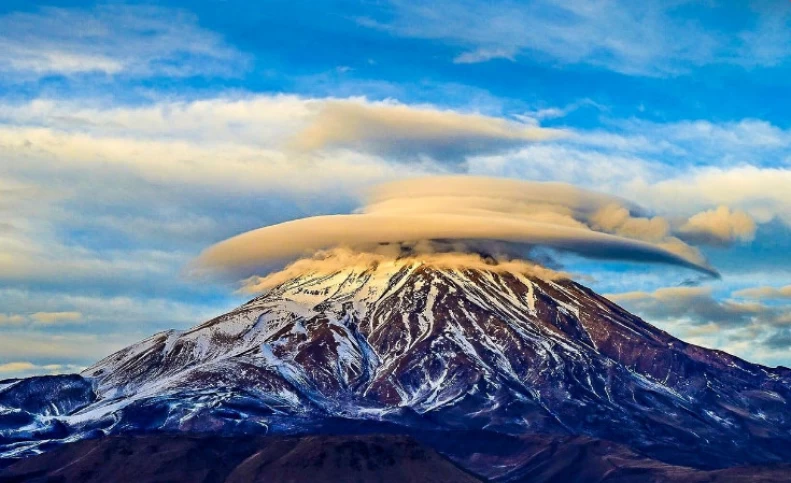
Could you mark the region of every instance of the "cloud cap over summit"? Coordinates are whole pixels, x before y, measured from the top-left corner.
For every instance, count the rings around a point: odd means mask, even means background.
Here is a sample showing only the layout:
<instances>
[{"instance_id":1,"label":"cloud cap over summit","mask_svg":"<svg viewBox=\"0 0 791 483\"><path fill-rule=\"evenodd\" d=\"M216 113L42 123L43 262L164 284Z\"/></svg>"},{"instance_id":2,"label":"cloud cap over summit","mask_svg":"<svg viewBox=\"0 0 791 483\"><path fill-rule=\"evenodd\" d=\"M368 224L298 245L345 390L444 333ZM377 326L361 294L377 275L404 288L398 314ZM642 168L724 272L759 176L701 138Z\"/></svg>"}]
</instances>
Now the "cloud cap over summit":
<instances>
[{"instance_id":1,"label":"cloud cap over summit","mask_svg":"<svg viewBox=\"0 0 791 483\"><path fill-rule=\"evenodd\" d=\"M261 266L311 254L316 251L337 246L353 247L384 243L413 242L424 240L487 240L546 247L593 258L658 263L687 267L715 276L716 272L693 247L672 236L669 230L658 236L654 228L644 235L637 229L644 221L657 220L641 217L638 206L620 198L559 183L542 183L469 176L416 178L377 186L368 193L368 203L354 214L309 217L261 228L231 238L206 249L196 261L196 269L243 275ZM619 222L602 227L596 221L601 213L614 207L624 210L625 214ZM628 222L632 227L626 236L622 231ZM652 227L657 223L644 223Z\"/></svg>"}]
</instances>

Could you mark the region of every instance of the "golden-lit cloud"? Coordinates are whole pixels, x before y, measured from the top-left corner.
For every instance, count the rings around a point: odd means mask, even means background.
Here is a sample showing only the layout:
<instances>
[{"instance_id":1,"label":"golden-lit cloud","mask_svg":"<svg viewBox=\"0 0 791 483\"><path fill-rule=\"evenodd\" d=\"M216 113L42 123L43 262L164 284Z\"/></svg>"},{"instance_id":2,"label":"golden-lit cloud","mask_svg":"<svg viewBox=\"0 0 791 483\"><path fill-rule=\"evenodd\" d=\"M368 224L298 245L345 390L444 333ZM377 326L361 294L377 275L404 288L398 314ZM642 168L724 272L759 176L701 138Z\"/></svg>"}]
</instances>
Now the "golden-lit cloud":
<instances>
[{"instance_id":1,"label":"golden-lit cloud","mask_svg":"<svg viewBox=\"0 0 791 483\"><path fill-rule=\"evenodd\" d=\"M608 205L594 213L591 219L594 228L624 236L649 241L659 242L665 239L669 236L670 228L668 221L660 217L644 218L632 216L628 208L617 204L608 204Z\"/></svg>"},{"instance_id":2,"label":"golden-lit cloud","mask_svg":"<svg viewBox=\"0 0 791 483\"><path fill-rule=\"evenodd\" d=\"M744 289L734 292L733 296L741 298L760 300L767 299L765 300L776 299L791 299L791 285L781 287L776 287L764 286Z\"/></svg>"},{"instance_id":3,"label":"golden-lit cloud","mask_svg":"<svg viewBox=\"0 0 791 483\"><path fill-rule=\"evenodd\" d=\"M424 243L419 246L410 246L409 254L403 255L403 246L399 244L379 245L368 250L355 250L345 247L340 247L318 252L311 257L298 260L290 264L282 270L263 276L253 276L243 281L238 292L249 294L259 293L277 286L299 276L314 273L331 273L350 268L364 270L387 264L400 267L417 264L439 268L453 269L459 268L485 270L492 272L504 272L517 273L546 280L556 280L568 278L568 274L543 267L530 261L495 257L483 258L480 254L453 252L435 252L430 244Z\"/></svg>"},{"instance_id":4,"label":"golden-lit cloud","mask_svg":"<svg viewBox=\"0 0 791 483\"><path fill-rule=\"evenodd\" d=\"M208 187L219 190L243 190L247 192L265 189L271 192L309 192L330 187L354 187L373 181L412 174L409 168L396 170L394 165L377 158L351 153L340 156L326 157L318 153L309 159L294 160L274 147L265 147L228 142L196 141L177 139L160 139L130 138L121 136L66 132L49 128L10 128L0 126L0 154L26 164L27 169L45 174L51 172L54 166L59 170L78 172L108 171L112 173L133 173L148 182L181 186Z\"/></svg>"},{"instance_id":5,"label":"golden-lit cloud","mask_svg":"<svg viewBox=\"0 0 791 483\"><path fill-rule=\"evenodd\" d=\"M330 100L313 105L318 108L307 126L291 139L292 147L304 151L313 151L333 147L340 147L387 154L395 156L412 156L422 154L438 159L463 161L465 153L497 151L510 145L549 140L561 136L562 131L542 128L505 119L477 114L469 114L429 107L411 106L389 102L368 103L357 100Z\"/></svg>"},{"instance_id":6,"label":"golden-lit cloud","mask_svg":"<svg viewBox=\"0 0 791 483\"><path fill-rule=\"evenodd\" d=\"M751 241L754 237L757 226L752 217L744 211L738 210L731 211L727 206L719 206L718 208L702 212L693 216L677 230L685 239L696 241L700 243L726 244L736 241Z\"/></svg>"},{"instance_id":7,"label":"golden-lit cloud","mask_svg":"<svg viewBox=\"0 0 791 483\"><path fill-rule=\"evenodd\" d=\"M212 188L218 190L313 192L330 187L341 190L463 165L468 157L498 152L521 145L557 138L564 133L501 117L445 110L433 106L371 101L363 98L309 98L287 95L205 99L188 102L164 101L144 106L105 107L98 105L81 105L67 101L37 100L21 104L0 104L0 155L29 172L45 178L53 172L85 172L97 177L96 170L125 175L133 174L148 182Z\"/></svg>"},{"instance_id":8,"label":"golden-lit cloud","mask_svg":"<svg viewBox=\"0 0 791 483\"><path fill-rule=\"evenodd\" d=\"M31 319L38 323L47 325L65 322L78 322L84 317L80 312L72 311L65 311L63 312L37 312L30 315Z\"/></svg>"},{"instance_id":9,"label":"golden-lit cloud","mask_svg":"<svg viewBox=\"0 0 791 483\"><path fill-rule=\"evenodd\" d=\"M590 219L602 208L611 204L628 205L624 200L562 184L527 182L503 179L472 177L432 177L395 182L381 186L370 192L368 204L355 214L319 216L295 220L254 230L224 241L205 250L197 261L198 270L243 273L271 263L310 255L319 250L339 246L358 246L427 240L487 240L533 246L541 246L595 258L663 263L688 267L710 274L717 274L691 248L676 240L683 249L670 244L666 246L642 240L594 230Z\"/></svg>"}]
</instances>

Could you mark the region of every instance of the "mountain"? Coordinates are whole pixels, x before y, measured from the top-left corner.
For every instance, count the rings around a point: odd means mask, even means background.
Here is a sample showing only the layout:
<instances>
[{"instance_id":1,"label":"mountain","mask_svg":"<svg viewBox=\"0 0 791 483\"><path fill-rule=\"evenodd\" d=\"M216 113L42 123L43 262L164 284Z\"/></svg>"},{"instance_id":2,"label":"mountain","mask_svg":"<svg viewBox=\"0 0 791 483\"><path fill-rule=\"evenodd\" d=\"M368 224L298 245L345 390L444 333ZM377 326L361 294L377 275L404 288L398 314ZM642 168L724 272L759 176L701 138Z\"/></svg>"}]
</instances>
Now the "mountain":
<instances>
[{"instance_id":1,"label":"mountain","mask_svg":"<svg viewBox=\"0 0 791 483\"><path fill-rule=\"evenodd\" d=\"M495 463L519 457L492 449L491 464L475 465L489 449L471 452L460 446L448 447L432 435L464 433L495 442L537 434L547 439L580 436L624 446L641 457L702 469L791 462L791 370L755 365L725 353L687 344L656 328L581 285L566 279L550 280L509 271L497 265L468 268L450 268L408 258L338 267L332 264L300 273L233 311L188 330L162 332L106 358L77 376L55 376L0 382L0 453L7 461L48 450L58 444L106 435L151 432L232 435L285 435L359 433L411 434L486 478L509 479Z\"/></svg>"}]
</instances>

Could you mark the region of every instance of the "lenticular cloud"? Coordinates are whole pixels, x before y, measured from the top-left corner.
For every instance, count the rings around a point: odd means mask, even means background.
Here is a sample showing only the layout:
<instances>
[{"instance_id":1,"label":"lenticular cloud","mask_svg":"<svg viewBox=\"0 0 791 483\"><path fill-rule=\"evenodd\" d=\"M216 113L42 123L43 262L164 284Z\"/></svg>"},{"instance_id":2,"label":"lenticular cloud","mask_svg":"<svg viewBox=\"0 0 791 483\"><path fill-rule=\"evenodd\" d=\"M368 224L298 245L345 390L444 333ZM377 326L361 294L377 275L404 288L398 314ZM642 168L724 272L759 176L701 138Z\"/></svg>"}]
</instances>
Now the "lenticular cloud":
<instances>
[{"instance_id":1,"label":"lenticular cloud","mask_svg":"<svg viewBox=\"0 0 791 483\"><path fill-rule=\"evenodd\" d=\"M411 179L378 186L368 194L366 204L353 214L319 216L299 219L250 231L221 242L205 250L196 262L199 270L235 274L241 274L259 267L311 255L317 251L340 246L355 248L379 244L419 242L425 240L493 241L550 248L593 258L670 264L690 268L716 276L716 271L709 266L695 249L661 229L660 218L642 218L636 205L619 198L578 188L567 184L530 182L478 177L459 176ZM617 211L621 214L614 223L611 214ZM624 227L628 227L628 236L624 235Z\"/></svg>"}]
</instances>

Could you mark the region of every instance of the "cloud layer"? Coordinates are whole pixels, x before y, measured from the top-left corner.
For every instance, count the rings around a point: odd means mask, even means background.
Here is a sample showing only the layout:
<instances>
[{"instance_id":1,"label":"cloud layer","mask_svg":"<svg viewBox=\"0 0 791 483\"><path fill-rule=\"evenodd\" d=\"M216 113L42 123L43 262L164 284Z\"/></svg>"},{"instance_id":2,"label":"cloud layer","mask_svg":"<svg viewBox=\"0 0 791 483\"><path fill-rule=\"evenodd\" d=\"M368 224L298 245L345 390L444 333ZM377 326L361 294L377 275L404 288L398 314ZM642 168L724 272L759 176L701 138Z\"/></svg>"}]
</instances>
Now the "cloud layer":
<instances>
[{"instance_id":1,"label":"cloud layer","mask_svg":"<svg viewBox=\"0 0 791 483\"><path fill-rule=\"evenodd\" d=\"M376 188L369 197L369 203L356 214L309 217L262 228L231 238L204 251L197 262L198 269L235 273L244 273L277 262L311 254L316 251L337 246L358 246L426 240L489 240L550 248L595 258L664 263L692 268L711 275L717 275L693 248L676 239L649 233L646 242L640 231L632 228L631 238L616 233L629 220L639 227L641 218L631 219L627 201L562 184L536 183L502 179L467 177L431 177L390 183ZM603 211L615 205L627 210L626 219L610 227L614 233L596 230L592 221Z\"/></svg>"},{"instance_id":2,"label":"cloud layer","mask_svg":"<svg viewBox=\"0 0 791 483\"><path fill-rule=\"evenodd\" d=\"M54 169L95 173L97 169L133 174L153 183L206 186L224 190L315 191L327 186L356 185L438 169L459 170L470 156L495 154L527 144L559 138L564 132L477 113L462 113L425 105L407 105L391 101L374 102L363 98L327 99L261 95L235 99L212 99L189 102L165 101L142 107L110 108L46 100L0 105L0 155L25 166L18 171L39 171L46 175Z\"/></svg>"},{"instance_id":3,"label":"cloud layer","mask_svg":"<svg viewBox=\"0 0 791 483\"><path fill-rule=\"evenodd\" d=\"M606 295L610 299L689 342L722 349L750 360L759 360L769 363L780 363L785 361L790 340L791 319L787 306L765 304L764 300L787 298L791 292L788 287L777 289L766 287L749 288L733 292L730 297L717 297L710 286L693 287L668 287L649 292L638 291Z\"/></svg>"},{"instance_id":4,"label":"cloud layer","mask_svg":"<svg viewBox=\"0 0 791 483\"><path fill-rule=\"evenodd\" d=\"M422 154L436 160L458 163L468 154L501 151L528 142L543 141L560 137L563 131L547 129L478 114L465 114L428 107L412 107L390 102L374 103L369 104L347 100L331 100L317 105L317 113L308 126L292 139L292 146L300 150L314 151L330 147L339 147L383 154L395 159L411 157Z\"/></svg>"},{"instance_id":5,"label":"cloud layer","mask_svg":"<svg viewBox=\"0 0 791 483\"><path fill-rule=\"evenodd\" d=\"M30 357L34 341L59 333L121 333L123 344L168 327L185 327L236 305L227 288L179 280L179 272L204 246L255 227L314 214L352 212L366 186L389 179L408 179L403 183L380 186L357 215L407 219L426 210L447 224L447 213L487 225L490 218L505 219L509 226L519 223L519 239L524 236L522 223L574 231L585 240L571 247L596 256L634 257L634 244L647 243L650 257L669 251L685 260L703 261L694 243L724 245L749 239L749 230L734 229L733 216L743 211L760 224L775 217L791 219L791 205L784 186L786 168L737 167L720 160L725 152L765 159L785 148L789 132L755 122L717 125L701 122L662 125L628 122L618 134L594 130L537 130L538 120L565 115L560 110L533 113L534 120L520 116L484 115L474 109L453 110L446 107L351 98L315 98L292 95L223 95L192 100L159 99L138 105L47 98L0 104L0 298L2 335L19 346L12 359L41 364L56 362L40 352ZM627 196L650 208L646 211L624 199L558 184L534 184L529 191L505 182L487 191L472 178L441 185L417 177L463 169L465 165L477 172L569 182ZM660 269L644 273L606 273L591 284L612 291L634 286L635 280L668 272ZM721 211L727 205L730 216L714 217L725 225L697 222L695 232L712 231L711 235L693 236L681 228L698 213ZM671 156L695 157L720 167L690 170L650 161ZM83 319L44 324L30 317L37 312L80 312ZM594 253L591 235L626 239L618 250ZM243 260L233 274L239 278L266 273ZM336 132L326 131L328 120L369 125ZM577 259L564 269L587 274L594 265ZM101 336L87 341L100 356L110 350ZM71 339L65 338L46 347L55 353ZM89 363L91 355L83 354L68 363ZM1 291L2 287L23 288L24 293ZM318 142L300 144L319 131ZM782 285L788 280L754 281ZM459 136L483 141L465 144ZM457 151L458 158L441 157Z\"/></svg>"}]
</instances>

